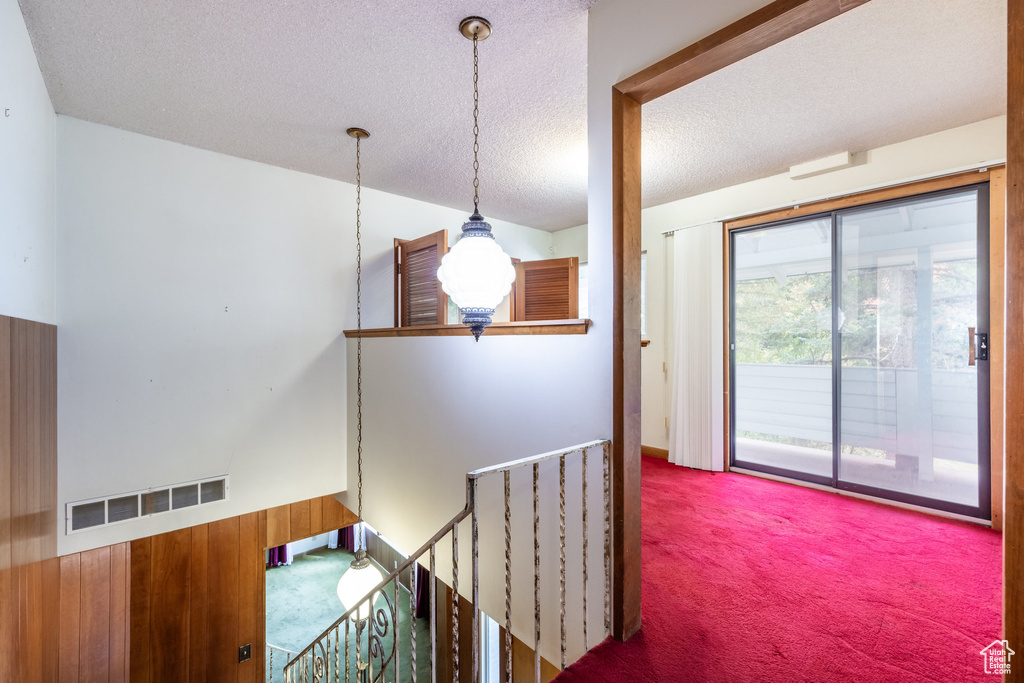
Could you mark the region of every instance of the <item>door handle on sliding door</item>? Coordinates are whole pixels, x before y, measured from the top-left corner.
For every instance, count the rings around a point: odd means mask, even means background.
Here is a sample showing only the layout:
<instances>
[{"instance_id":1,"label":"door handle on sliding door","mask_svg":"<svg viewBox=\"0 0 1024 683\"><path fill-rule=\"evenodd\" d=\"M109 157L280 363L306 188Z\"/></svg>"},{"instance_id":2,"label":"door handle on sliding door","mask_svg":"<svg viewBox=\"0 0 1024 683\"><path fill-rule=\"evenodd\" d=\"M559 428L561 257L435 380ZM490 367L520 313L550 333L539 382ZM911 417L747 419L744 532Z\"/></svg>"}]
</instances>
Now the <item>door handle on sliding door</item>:
<instances>
[{"instance_id":1,"label":"door handle on sliding door","mask_svg":"<svg viewBox=\"0 0 1024 683\"><path fill-rule=\"evenodd\" d=\"M989 353L988 333L976 333L974 327L969 327L969 356L968 365L972 366L976 365L976 360L980 360L987 361ZM975 341L977 338L977 347Z\"/></svg>"}]
</instances>

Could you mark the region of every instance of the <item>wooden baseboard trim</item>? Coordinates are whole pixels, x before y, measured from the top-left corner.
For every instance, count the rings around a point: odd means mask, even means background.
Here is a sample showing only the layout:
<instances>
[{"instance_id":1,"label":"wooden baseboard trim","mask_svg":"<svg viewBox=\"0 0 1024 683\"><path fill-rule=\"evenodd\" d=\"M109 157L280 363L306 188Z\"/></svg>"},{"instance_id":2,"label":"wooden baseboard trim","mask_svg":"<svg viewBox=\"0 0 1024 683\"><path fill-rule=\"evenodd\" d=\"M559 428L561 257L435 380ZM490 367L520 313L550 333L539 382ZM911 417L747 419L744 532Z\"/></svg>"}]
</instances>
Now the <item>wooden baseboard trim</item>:
<instances>
[{"instance_id":1,"label":"wooden baseboard trim","mask_svg":"<svg viewBox=\"0 0 1024 683\"><path fill-rule=\"evenodd\" d=\"M667 460L669 453L667 449L664 449L641 445L641 454Z\"/></svg>"}]
</instances>

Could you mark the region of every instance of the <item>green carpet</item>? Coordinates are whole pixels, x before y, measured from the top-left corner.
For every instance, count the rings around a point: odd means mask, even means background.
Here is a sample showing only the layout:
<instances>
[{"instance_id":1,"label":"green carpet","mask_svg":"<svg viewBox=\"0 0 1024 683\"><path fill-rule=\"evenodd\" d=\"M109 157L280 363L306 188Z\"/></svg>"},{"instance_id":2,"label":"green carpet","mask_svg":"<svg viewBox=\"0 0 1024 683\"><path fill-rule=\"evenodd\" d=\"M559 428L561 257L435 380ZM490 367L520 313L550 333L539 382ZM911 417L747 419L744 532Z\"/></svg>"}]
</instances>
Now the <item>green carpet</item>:
<instances>
[{"instance_id":1,"label":"green carpet","mask_svg":"<svg viewBox=\"0 0 1024 683\"><path fill-rule=\"evenodd\" d=\"M336 591L338 580L354 559L353 554L347 551L322 548L297 556L292 565L267 569L266 573L267 643L294 651L301 651L343 614L344 609L338 599ZM412 681L409 663L410 642L409 627L409 593L402 587L399 592L400 672L399 682L404 683ZM429 668L426 652L429 647L429 628L426 620L415 620L417 633L417 680L429 680ZM283 667L290 656L274 650L272 663L268 649L267 662L267 681L283 682ZM355 624L350 625L351 681L355 681ZM392 633L389 628L389 633L383 638L385 650L390 654ZM364 631L362 649L365 655L367 635ZM395 679L390 665L387 680ZM377 605L383 607L386 603L379 597ZM344 659L344 643L341 650L341 659ZM333 651L331 657L333 682Z\"/></svg>"}]
</instances>

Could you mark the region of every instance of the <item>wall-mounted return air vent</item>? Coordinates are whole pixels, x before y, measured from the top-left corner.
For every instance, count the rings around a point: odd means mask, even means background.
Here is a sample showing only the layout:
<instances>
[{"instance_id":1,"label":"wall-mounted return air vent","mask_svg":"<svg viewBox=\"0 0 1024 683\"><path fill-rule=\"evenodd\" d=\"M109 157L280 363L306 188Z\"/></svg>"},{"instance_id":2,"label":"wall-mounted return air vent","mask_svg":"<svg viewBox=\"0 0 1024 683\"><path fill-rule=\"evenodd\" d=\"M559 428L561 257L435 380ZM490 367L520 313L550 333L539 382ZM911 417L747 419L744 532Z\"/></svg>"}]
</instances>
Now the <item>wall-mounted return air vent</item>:
<instances>
[{"instance_id":1,"label":"wall-mounted return air vent","mask_svg":"<svg viewBox=\"0 0 1024 683\"><path fill-rule=\"evenodd\" d=\"M195 506L227 500L229 490L228 475L216 477L95 499L74 502L66 504L66 534L74 532Z\"/></svg>"}]
</instances>

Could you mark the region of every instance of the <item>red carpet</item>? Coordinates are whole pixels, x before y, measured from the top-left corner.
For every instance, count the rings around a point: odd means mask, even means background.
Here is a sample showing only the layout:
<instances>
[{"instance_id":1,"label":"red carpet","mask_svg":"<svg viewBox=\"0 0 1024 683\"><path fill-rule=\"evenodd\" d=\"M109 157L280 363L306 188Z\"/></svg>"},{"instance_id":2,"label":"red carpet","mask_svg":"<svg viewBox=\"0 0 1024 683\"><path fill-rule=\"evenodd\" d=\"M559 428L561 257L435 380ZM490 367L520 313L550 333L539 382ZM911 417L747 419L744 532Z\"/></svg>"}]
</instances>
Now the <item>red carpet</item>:
<instances>
[{"instance_id":1,"label":"red carpet","mask_svg":"<svg viewBox=\"0 0 1024 683\"><path fill-rule=\"evenodd\" d=\"M561 683L604 681L718 681L799 682L993 681L998 677L984 674L980 650L1000 635L1001 535L988 529L819 491L738 474L699 472L643 457L643 569L642 630L627 643L606 640L556 678Z\"/></svg>"}]
</instances>

